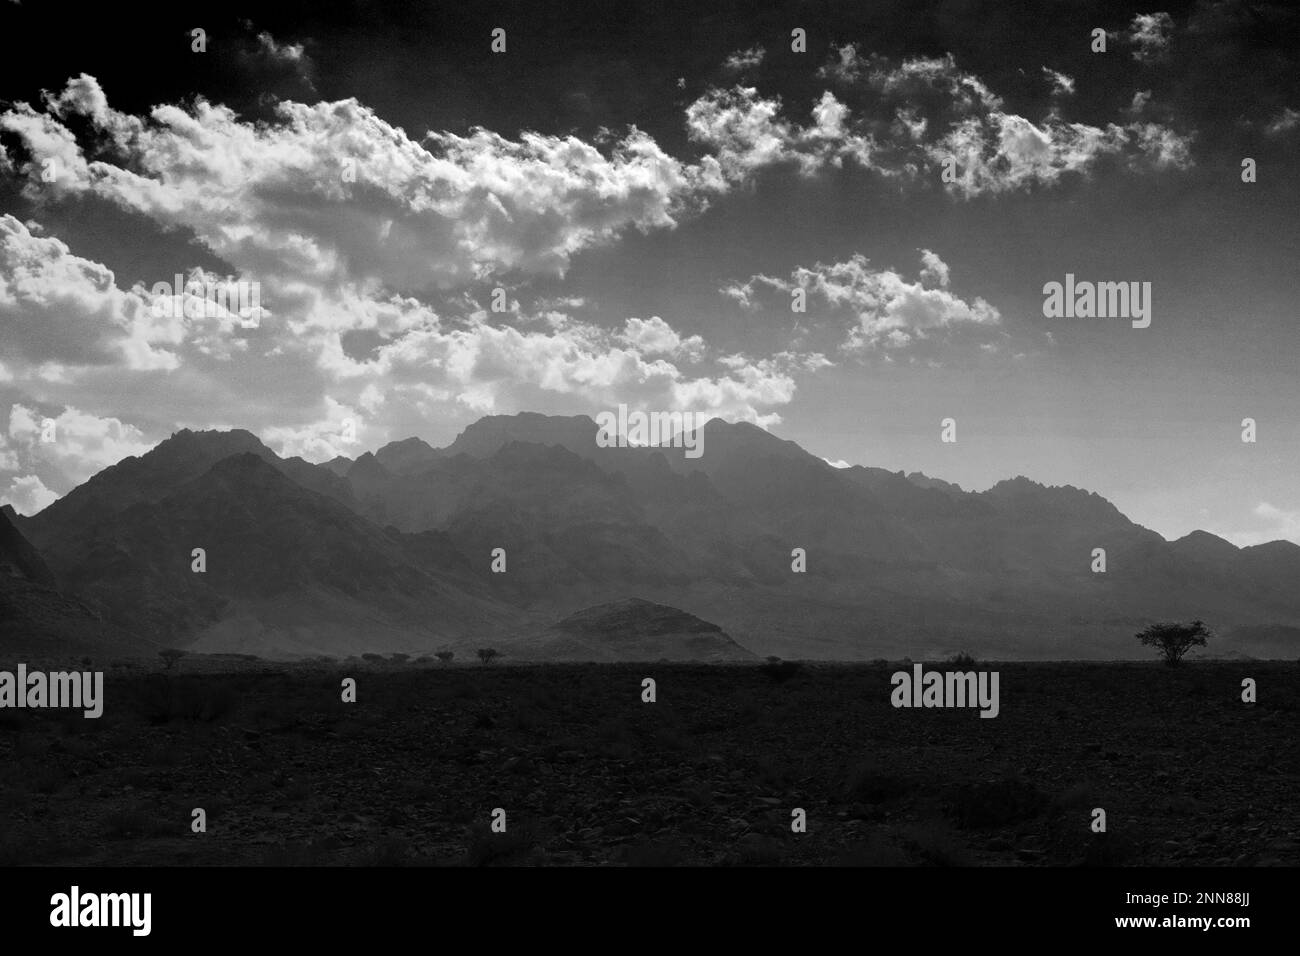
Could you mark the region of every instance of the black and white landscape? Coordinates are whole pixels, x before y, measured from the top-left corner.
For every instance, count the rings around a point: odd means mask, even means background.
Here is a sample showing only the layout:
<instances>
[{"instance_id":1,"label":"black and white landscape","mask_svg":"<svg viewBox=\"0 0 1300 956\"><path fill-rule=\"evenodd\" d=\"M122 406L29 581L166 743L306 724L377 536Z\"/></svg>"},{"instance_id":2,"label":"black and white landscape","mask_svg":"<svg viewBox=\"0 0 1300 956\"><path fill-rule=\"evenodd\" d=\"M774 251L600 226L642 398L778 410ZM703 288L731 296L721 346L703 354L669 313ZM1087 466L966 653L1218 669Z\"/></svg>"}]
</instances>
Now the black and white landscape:
<instances>
[{"instance_id":1,"label":"black and white landscape","mask_svg":"<svg viewBox=\"0 0 1300 956\"><path fill-rule=\"evenodd\" d=\"M594 420L524 414L481 418L444 449L411 437L358 456L319 463L280 457L248 431L180 431L146 453L112 465L31 518L6 512L9 612L17 623L5 643L15 651L85 653L110 644L148 657L166 646L282 659L397 653L426 657L446 648L468 656L488 643L513 660L649 660L937 658L963 651L1002 660L1150 658L1132 638L1148 622L1185 618L1215 622L1218 639L1202 653L1227 659L1294 658L1300 640L1300 546L1285 540L1241 548L1201 530L1171 542L1132 521L1095 493L1012 478L976 493L935 478L862 466L837 468L754 425L713 420L701 428L699 458L673 448L600 448ZM1093 548L1106 551L1106 572L1093 572ZM204 572L194 571L193 549L203 550ZM682 635L717 634L695 647Z\"/></svg>"},{"instance_id":2,"label":"black and white landscape","mask_svg":"<svg viewBox=\"0 0 1300 956\"><path fill-rule=\"evenodd\" d=\"M1108 3L503 3L205 4L138 10L0 3L0 817L0 864L299 864L1239 866L1300 864L1294 797L1300 780L1300 500L1299 274L1300 10L1284 1L1201 0L1141 8Z\"/></svg>"}]
</instances>

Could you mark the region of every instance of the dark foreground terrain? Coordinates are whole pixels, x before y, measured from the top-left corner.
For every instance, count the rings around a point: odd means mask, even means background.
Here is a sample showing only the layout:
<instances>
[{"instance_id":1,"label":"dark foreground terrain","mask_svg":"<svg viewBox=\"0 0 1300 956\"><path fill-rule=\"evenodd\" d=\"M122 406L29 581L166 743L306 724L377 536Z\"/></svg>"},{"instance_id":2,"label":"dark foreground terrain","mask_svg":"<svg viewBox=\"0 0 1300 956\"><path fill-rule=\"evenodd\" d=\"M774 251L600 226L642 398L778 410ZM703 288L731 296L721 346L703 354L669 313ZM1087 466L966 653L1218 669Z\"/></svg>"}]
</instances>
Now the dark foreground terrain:
<instances>
[{"instance_id":1,"label":"dark foreground terrain","mask_svg":"<svg viewBox=\"0 0 1300 956\"><path fill-rule=\"evenodd\" d=\"M999 717L981 720L976 710L893 709L889 675L904 665L805 665L785 682L753 665L550 665L381 663L288 665L188 657L166 674L155 664L94 663L105 672L105 713L98 721L60 711L0 710L0 864L357 865L812 864L875 865L1300 865L1300 666L1282 663L1096 664L979 664L1001 672ZM1258 704L1240 702L1243 677L1258 681ZM357 679L357 703L340 702L343 677ZM791 833L791 809L807 811L807 833ZM207 833L191 833L191 810L206 810ZM1107 833L1089 832L1095 807L1106 810ZM641 702L644 677L657 680L657 703ZM490 832L491 813L506 809L507 833ZM67 667L70 662L28 662L30 669Z\"/></svg>"}]
</instances>

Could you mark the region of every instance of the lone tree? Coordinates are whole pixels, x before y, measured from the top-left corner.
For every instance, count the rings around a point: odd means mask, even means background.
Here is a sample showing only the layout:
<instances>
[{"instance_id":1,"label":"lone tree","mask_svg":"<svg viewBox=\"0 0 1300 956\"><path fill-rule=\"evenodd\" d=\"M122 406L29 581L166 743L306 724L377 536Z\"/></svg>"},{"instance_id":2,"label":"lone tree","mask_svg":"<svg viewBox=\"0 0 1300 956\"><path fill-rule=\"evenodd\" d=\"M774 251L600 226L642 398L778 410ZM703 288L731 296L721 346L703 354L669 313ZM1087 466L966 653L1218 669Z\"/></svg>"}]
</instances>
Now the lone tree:
<instances>
[{"instance_id":1,"label":"lone tree","mask_svg":"<svg viewBox=\"0 0 1300 956\"><path fill-rule=\"evenodd\" d=\"M168 670L174 668L178 661L186 654L185 650L173 648L168 648L158 652L163 661L164 668Z\"/></svg>"},{"instance_id":2,"label":"lone tree","mask_svg":"<svg viewBox=\"0 0 1300 956\"><path fill-rule=\"evenodd\" d=\"M436 653L437 659L444 664L449 663L454 657L454 651L444 650Z\"/></svg>"},{"instance_id":3,"label":"lone tree","mask_svg":"<svg viewBox=\"0 0 1300 956\"><path fill-rule=\"evenodd\" d=\"M1176 666L1187 651L1194 646L1206 646L1208 637L1213 635L1201 620L1194 620L1190 624L1178 623L1160 623L1152 624L1135 636L1144 645L1156 647L1162 653L1165 663L1169 666Z\"/></svg>"},{"instance_id":4,"label":"lone tree","mask_svg":"<svg viewBox=\"0 0 1300 956\"><path fill-rule=\"evenodd\" d=\"M488 664L497 657L499 652L493 648L481 648L477 650L477 654L482 663Z\"/></svg>"}]
</instances>

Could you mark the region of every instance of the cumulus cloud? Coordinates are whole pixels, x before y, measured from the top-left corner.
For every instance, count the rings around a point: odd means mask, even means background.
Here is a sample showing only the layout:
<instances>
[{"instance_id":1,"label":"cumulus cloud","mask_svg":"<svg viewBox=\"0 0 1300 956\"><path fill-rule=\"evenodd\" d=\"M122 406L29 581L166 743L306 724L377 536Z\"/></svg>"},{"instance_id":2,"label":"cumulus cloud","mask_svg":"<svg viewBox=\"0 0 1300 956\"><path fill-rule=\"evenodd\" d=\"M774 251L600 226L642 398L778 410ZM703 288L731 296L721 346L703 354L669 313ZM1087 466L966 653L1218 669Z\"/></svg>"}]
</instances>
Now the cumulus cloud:
<instances>
[{"instance_id":1,"label":"cumulus cloud","mask_svg":"<svg viewBox=\"0 0 1300 956\"><path fill-rule=\"evenodd\" d=\"M323 419L298 426L272 426L262 429L260 436L264 442L286 457L302 457L310 461L325 461L341 455L351 457L358 454L358 448L371 447L362 444L363 436L361 432L362 417L356 410L329 397L324 396L325 413ZM381 403L376 394L363 397L362 402L369 404L372 412Z\"/></svg>"},{"instance_id":2,"label":"cumulus cloud","mask_svg":"<svg viewBox=\"0 0 1300 956\"><path fill-rule=\"evenodd\" d=\"M289 101L276 105L276 123L242 123L230 109L200 100L190 109L167 105L154 108L147 120L113 111L94 77L82 75L49 103L52 113L40 114L23 103L0 114L0 128L20 138L32 158L25 168L32 198L39 200L50 192L39 180L40 161L52 156L73 172L59 182L61 194L93 194L148 216L163 226L186 228L244 275L310 283L375 282L395 290L455 286L501 272L561 275L579 250L614 239L625 229L673 228L681 211L718 183L715 167L688 167L664 153L650 137L633 129L606 152L577 138L526 133L513 140L480 128L465 136L434 132L418 143L355 100L310 105ZM88 119L107 139L107 148L119 160L87 162L73 135L59 120L73 113Z\"/></svg>"},{"instance_id":3,"label":"cumulus cloud","mask_svg":"<svg viewBox=\"0 0 1300 956\"><path fill-rule=\"evenodd\" d=\"M864 55L852 44L840 48L818 75L844 87L854 103L861 99L864 109L856 114L840 95L827 91L813 109L811 124L788 119L778 98L764 97L752 86L711 91L687 108L687 126L692 139L708 148L729 181L743 180L763 168L785 162L807 176L849 160L882 176L912 178L955 160L957 179L944 187L959 199L1018 191L1037 185L1053 186L1064 174L1088 175L1104 157L1115 157L1133 169L1179 169L1191 166L1190 135L1129 112L1130 122L1095 126L1063 119L1059 100L1074 91L1073 78L1043 67L1053 87L1054 106L1040 122L1006 111L1003 100L982 79L960 68L952 55L895 60L875 54Z\"/></svg>"},{"instance_id":4,"label":"cumulus cloud","mask_svg":"<svg viewBox=\"0 0 1300 956\"><path fill-rule=\"evenodd\" d=\"M851 131L849 110L831 92L825 92L811 110L811 123L801 124L783 118L780 98L761 98L755 88L738 86L727 90L715 89L691 104L686 113L688 134L692 140L709 148L727 179L732 181L745 179L761 168L782 163L794 164L804 175L810 175L828 166L837 167L848 157L865 166L870 165L873 146L870 137Z\"/></svg>"},{"instance_id":5,"label":"cumulus cloud","mask_svg":"<svg viewBox=\"0 0 1300 956\"><path fill-rule=\"evenodd\" d=\"M0 316L5 322L5 340L19 345L5 355L5 384L66 409L56 417L58 441L39 443L40 417L27 403L15 406L0 470L32 472L60 492L128 454L139 454L159 437L128 424L167 408L177 425L250 427L279 452L318 461L409 434L399 423L546 406L547 397L567 396L599 408L627 400L765 423L780 420L773 407L791 401L800 364L786 359L758 360L688 373L682 367L708 361L704 338L680 333L661 317L631 318L615 329L550 310L543 321L516 306L503 322L481 310L445 317L417 297L302 283L295 297L282 299L271 319L249 330L233 321L178 319L162 353L185 358L177 368L142 361L131 344L153 330L155 306L166 299L183 316L180 298L118 288L111 271L8 217L2 222L10 253L0 259ZM95 418L79 408L118 408L114 418ZM587 307L581 298L560 297L546 306ZM236 338L243 347L220 347L226 338Z\"/></svg>"},{"instance_id":6,"label":"cumulus cloud","mask_svg":"<svg viewBox=\"0 0 1300 956\"><path fill-rule=\"evenodd\" d=\"M135 370L176 368L178 361L173 348L185 338L184 317L157 315L152 294L141 288L120 290L111 269L73 254L62 240L41 235L9 214L0 216L0 326L4 331L7 358L37 364L49 361L87 365L119 364Z\"/></svg>"},{"instance_id":7,"label":"cumulus cloud","mask_svg":"<svg viewBox=\"0 0 1300 956\"><path fill-rule=\"evenodd\" d=\"M928 284L936 284L942 287L948 287L950 271L948 265L935 253L927 249L921 249L923 267L920 273L921 280Z\"/></svg>"},{"instance_id":8,"label":"cumulus cloud","mask_svg":"<svg viewBox=\"0 0 1300 956\"><path fill-rule=\"evenodd\" d=\"M37 475L25 475L12 478L7 488L0 496L0 503L11 504L18 513L30 516L42 510L58 498L59 496L46 487Z\"/></svg>"},{"instance_id":9,"label":"cumulus cloud","mask_svg":"<svg viewBox=\"0 0 1300 956\"><path fill-rule=\"evenodd\" d=\"M849 261L797 268L788 279L757 275L732 287L733 297L753 305L764 288L788 295L795 289L803 290L809 300L823 302L829 309L846 311L856 318L840 348L847 352L900 350L941 334L970 328L993 329L1001 325L1001 313L979 296L969 302L947 291L949 267L934 253L922 249L923 266L920 281L909 281L893 269L874 269L863 255L854 255Z\"/></svg>"},{"instance_id":10,"label":"cumulus cloud","mask_svg":"<svg viewBox=\"0 0 1300 956\"><path fill-rule=\"evenodd\" d=\"M12 406L8 428L9 437L20 452L27 467L48 466L66 485L77 484L106 467L128 456L142 454L152 446L139 429L116 418L96 416L70 407L50 419L21 404ZM53 423L53 429L46 428L47 420Z\"/></svg>"},{"instance_id":11,"label":"cumulus cloud","mask_svg":"<svg viewBox=\"0 0 1300 956\"><path fill-rule=\"evenodd\" d=\"M684 338L657 315L645 320L635 317L627 319L621 340L646 355L682 356L697 361L704 353L705 343L701 336L697 335Z\"/></svg>"}]
</instances>

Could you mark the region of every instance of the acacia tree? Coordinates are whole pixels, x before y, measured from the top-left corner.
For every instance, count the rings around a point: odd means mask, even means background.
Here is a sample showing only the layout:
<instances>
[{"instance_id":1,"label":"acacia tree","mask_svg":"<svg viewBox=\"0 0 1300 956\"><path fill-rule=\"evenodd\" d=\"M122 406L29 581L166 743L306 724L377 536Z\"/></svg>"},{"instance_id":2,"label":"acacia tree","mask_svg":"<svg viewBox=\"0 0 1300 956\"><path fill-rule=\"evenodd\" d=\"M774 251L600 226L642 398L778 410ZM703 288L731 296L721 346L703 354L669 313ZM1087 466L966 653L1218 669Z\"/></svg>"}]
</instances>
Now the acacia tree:
<instances>
[{"instance_id":1,"label":"acacia tree","mask_svg":"<svg viewBox=\"0 0 1300 956\"><path fill-rule=\"evenodd\" d=\"M1194 646L1206 646L1208 637L1213 635L1202 621L1196 620L1188 624L1172 622L1152 624L1135 636L1144 645L1156 647L1163 656L1165 663L1169 666L1176 666L1187 651Z\"/></svg>"},{"instance_id":2,"label":"acacia tree","mask_svg":"<svg viewBox=\"0 0 1300 956\"><path fill-rule=\"evenodd\" d=\"M499 652L493 648L482 648L477 650L477 655L484 664L488 664L498 656Z\"/></svg>"}]
</instances>

